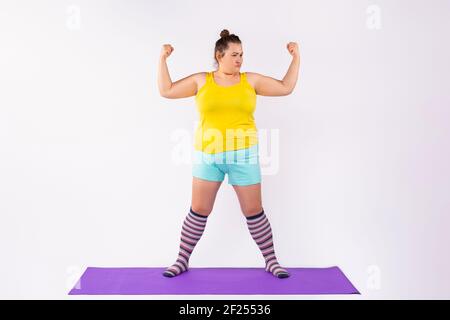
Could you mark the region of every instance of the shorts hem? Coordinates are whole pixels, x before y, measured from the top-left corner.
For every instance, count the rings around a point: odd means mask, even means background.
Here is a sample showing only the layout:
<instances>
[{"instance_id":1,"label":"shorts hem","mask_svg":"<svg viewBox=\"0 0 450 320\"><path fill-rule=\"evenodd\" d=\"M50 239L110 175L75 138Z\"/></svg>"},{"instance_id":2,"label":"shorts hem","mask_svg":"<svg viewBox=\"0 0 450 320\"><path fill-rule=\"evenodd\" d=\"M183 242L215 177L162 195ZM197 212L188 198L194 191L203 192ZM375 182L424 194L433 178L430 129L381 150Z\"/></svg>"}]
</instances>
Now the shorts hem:
<instances>
[{"instance_id":1,"label":"shorts hem","mask_svg":"<svg viewBox=\"0 0 450 320\"><path fill-rule=\"evenodd\" d=\"M228 181L228 184L232 185L243 186L247 186L261 183L261 180L257 180L259 181L244 182L240 182L242 183L232 181Z\"/></svg>"},{"instance_id":2,"label":"shorts hem","mask_svg":"<svg viewBox=\"0 0 450 320\"><path fill-rule=\"evenodd\" d=\"M204 180L214 182L223 182L224 180L225 179L220 179L220 180L208 178L202 176L192 175L194 177Z\"/></svg>"}]
</instances>

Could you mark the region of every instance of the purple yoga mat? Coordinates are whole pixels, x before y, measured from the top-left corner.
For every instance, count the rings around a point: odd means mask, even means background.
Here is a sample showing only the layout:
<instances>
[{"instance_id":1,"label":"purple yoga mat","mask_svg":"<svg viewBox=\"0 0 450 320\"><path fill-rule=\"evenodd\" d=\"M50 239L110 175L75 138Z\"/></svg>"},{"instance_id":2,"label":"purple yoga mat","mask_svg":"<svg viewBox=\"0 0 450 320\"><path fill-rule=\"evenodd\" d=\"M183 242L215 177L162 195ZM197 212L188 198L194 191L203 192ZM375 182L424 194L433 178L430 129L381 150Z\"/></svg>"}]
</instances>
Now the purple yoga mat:
<instances>
[{"instance_id":1,"label":"purple yoga mat","mask_svg":"<svg viewBox=\"0 0 450 320\"><path fill-rule=\"evenodd\" d=\"M106 268L88 267L68 295L154 295L201 294L211 295L218 294L248 295L303 294L360 294L339 268L335 266L327 268L291 268L285 267L290 273L291 277L279 279L267 272L262 268L231 268L227 267L205 268L198 268L192 267L186 272L172 278L165 277L161 274L167 268Z\"/></svg>"}]
</instances>

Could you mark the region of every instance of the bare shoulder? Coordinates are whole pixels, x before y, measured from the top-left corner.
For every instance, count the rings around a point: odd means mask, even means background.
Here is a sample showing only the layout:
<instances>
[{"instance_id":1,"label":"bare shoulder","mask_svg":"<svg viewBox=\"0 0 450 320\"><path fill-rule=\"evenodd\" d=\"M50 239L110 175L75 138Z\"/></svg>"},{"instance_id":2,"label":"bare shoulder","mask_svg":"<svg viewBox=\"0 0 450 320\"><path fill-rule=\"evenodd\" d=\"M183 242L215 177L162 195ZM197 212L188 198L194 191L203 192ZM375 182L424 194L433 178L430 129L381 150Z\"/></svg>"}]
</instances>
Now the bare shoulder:
<instances>
[{"instance_id":1,"label":"bare shoulder","mask_svg":"<svg viewBox=\"0 0 450 320\"><path fill-rule=\"evenodd\" d=\"M247 80L253 88L256 84L258 80L262 75L258 73L252 72L246 72L245 71Z\"/></svg>"},{"instance_id":2,"label":"bare shoulder","mask_svg":"<svg viewBox=\"0 0 450 320\"><path fill-rule=\"evenodd\" d=\"M197 92L206 82L206 76L207 72L199 72L191 75L195 81L197 86Z\"/></svg>"}]
</instances>

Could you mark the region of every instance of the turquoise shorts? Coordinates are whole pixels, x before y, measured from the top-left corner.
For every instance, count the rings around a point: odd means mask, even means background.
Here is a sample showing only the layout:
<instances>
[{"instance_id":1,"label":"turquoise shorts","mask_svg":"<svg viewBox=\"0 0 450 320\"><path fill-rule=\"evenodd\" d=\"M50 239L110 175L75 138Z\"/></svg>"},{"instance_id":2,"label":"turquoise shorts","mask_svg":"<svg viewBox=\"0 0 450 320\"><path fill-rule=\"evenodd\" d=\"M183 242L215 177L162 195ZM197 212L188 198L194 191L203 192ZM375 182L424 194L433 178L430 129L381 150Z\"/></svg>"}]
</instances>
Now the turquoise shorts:
<instances>
[{"instance_id":1,"label":"turquoise shorts","mask_svg":"<svg viewBox=\"0 0 450 320\"><path fill-rule=\"evenodd\" d=\"M242 186L260 183L261 181L261 174L258 149L258 143L248 148L228 151L212 154L206 153L198 150L194 150L192 170L192 175L205 180L214 181L223 181L225 174L228 174L228 184Z\"/></svg>"}]
</instances>

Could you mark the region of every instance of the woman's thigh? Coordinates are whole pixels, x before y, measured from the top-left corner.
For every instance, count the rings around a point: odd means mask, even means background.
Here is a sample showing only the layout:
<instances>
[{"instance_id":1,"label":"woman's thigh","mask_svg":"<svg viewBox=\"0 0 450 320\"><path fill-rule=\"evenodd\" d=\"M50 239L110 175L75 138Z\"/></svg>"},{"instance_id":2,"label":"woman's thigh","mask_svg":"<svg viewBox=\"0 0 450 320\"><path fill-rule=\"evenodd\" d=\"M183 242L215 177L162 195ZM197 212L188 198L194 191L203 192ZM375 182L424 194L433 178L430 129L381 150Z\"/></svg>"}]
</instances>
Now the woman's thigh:
<instances>
[{"instance_id":1,"label":"woman's thigh","mask_svg":"<svg viewBox=\"0 0 450 320\"><path fill-rule=\"evenodd\" d=\"M210 181L199 178L194 176L192 182L192 195L191 206L193 211L200 214L205 215L209 215L212 211L217 193L223 181Z\"/></svg>"},{"instance_id":2,"label":"woman's thigh","mask_svg":"<svg viewBox=\"0 0 450 320\"><path fill-rule=\"evenodd\" d=\"M248 185L245 186L233 185L233 187L237 195L240 205L241 209L243 213L246 217L254 215L260 213L262 209L261 182L256 184Z\"/></svg>"}]
</instances>

